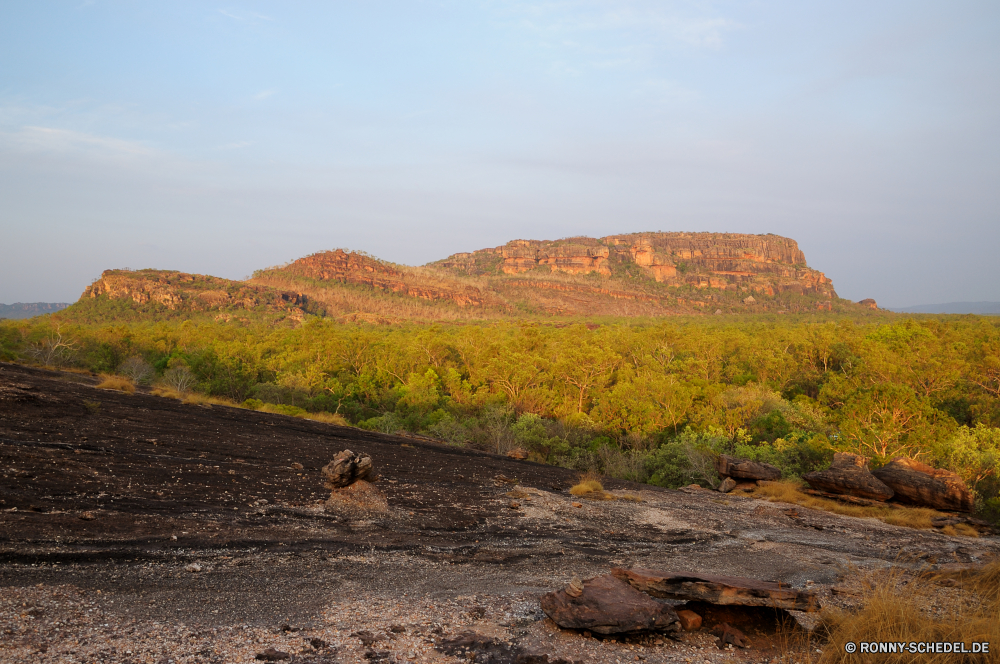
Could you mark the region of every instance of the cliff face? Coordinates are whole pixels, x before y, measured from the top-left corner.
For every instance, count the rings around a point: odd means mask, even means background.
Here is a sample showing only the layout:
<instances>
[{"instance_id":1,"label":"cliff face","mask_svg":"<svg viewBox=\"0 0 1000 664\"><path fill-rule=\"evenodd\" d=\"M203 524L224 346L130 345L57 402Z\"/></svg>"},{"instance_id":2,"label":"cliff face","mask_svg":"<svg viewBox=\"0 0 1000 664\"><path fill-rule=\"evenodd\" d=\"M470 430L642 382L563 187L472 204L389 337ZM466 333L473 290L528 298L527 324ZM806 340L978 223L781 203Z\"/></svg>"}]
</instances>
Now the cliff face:
<instances>
[{"instance_id":1,"label":"cliff face","mask_svg":"<svg viewBox=\"0 0 1000 664\"><path fill-rule=\"evenodd\" d=\"M858 306L839 299L826 275L809 267L795 240L778 236L711 233L636 233L594 238L578 237L555 241L516 240L499 247L459 254L419 268L384 262L365 254L337 250L310 255L284 266L257 271L249 281L239 282L208 276L156 270L110 270L86 290L80 301L96 303L85 313L78 304L68 312L93 317L116 314L123 301L152 316L173 312L220 312L216 317L228 320L241 311L263 311L299 321L307 312L346 321L389 322L563 316L654 317L698 313L788 313L822 310L860 310ZM119 302L117 309L102 306L104 299Z\"/></svg>"},{"instance_id":2,"label":"cliff face","mask_svg":"<svg viewBox=\"0 0 1000 664\"><path fill-rule=\"evenodd\" d=\"M433 265L469 275L516 274L537 270L553 273L644 276L671 286L688 286L736 291L740 288L768 294L791 292L834 298L836 294L829 279L822 273L807 267L805 257L794 240L780 236L718 233L642 233L609 236L598 239L581 237L557 241L514 240L501 247L454 255Z\"/></svg>"},{"instance_id":3,"label":"cliff face","mask_svg":"<svg viewBox=\"0 0 1000 664\"><path fill-rule=\"evenodd\" d=\"M300 319L307 302L306 298L298 293L267 288L210 276L158 270L105 270L99 279L88 287L81 297L81 301L95 300L103 296L111 300L128 300L140 307L159 306L173 312L200 312L230 310L266 310L286 312Z\"/></svg>"},{"instance_id":4,"label":"cliff face","mask_svg":"<svg viewBox=\"0 0 1000 664\"><path fill-rule=\"evenodd\" d=\"M463 306L483 306L485 299L480 289L435 275L424 275L412 268L400 268L359 253L350 253L339 250L318 253L295 261L284 267L261 271L255 275L255 279L267 283L277 283L300 278L321 282L333 282L366 286L385 292L400 294L429 301L447 301Z\"/></svg>"}]
</instances>

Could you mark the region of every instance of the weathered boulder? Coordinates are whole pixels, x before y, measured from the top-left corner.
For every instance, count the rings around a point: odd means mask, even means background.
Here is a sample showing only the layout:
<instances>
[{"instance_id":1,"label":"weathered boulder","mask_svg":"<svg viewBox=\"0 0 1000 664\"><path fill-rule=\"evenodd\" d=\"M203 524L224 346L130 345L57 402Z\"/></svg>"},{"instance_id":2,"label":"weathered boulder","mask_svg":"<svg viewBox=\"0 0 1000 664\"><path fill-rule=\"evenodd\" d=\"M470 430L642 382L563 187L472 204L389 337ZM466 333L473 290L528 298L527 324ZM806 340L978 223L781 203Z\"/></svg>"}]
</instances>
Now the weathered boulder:
<instances>
[{"instance_id":1,"label":"weathered boulder","mask_svg":"<svg viewBox=\"0 0 1000 664\"><path fill-rule=\"evenodd\" d=\"M941 510L971 512L974 507L974 496L960 476L947 470L937 469L909 457L897 457L885 466L872 472L872 475L891 488L897 501Z\"/></svg>"},{"instance_id":2,"label":"weathered boulder","mask_svg":"<svg viewBox=\"0 0 1000 664\"><path fill-rule=\"evenodd\" d=\"M684 631L694 631L700 629L702 624L702 617L698 614L690 610L682 609L677 611L678 618L681 626Z\"/></svg>"},{"instance_id":3,"label":"weathered boulder","mask_svg":"<svg viewBox=\"0 0 1000 664\"><path fill-rule=\"evenodd\" d=\"M780 583L746 578L698 574L687 572L668 572L643 569L631 569L613 568L610 575L628 583L632 588L658 598L700 601L721 605L760 606L790 610L811 611L818 608L816 595L808 591L795 589Z\"/></svg>"},{"instance_id":4,"label":"weathered boulder","mask_svg":"<svg viewBox=\"0 0 1000 664\"><path fill-rule=\"evenodd\" d=\"M781 478L781 471L776 467L770 464L742 459L723 454L716 459L716 469L719 476L753 480L776 480Z\"/></svg>"},{"instance_id":5,"label":"weathered boulder","mask_svg":"<svg viewBox=\"0 0 1000 664\"><path fill-rule=\"evenodd\" d=\"M349 485L357 481L370 478L372 469L372 461L370 456L366 454L356 454L349 450L344 450L336 454L332 462L322 468L322 472L326 479L325 487L329 489L338 489Z\"/></svg>"},{"instance_id":6,"label":"weathered boulder","mask_svg":"<svg viewBox=\"0 0 1000 664\"><path fill-rule=\"evenodd\" d=\"M625 582L611 575L603 575L581 582L576 579L565 589L548 593L541 598L541 607L547 616L563 628L584 629L603 635L620 634L645 631L676 632L680 628L678 616L670 606L656 601Z\"/></svg>"},{"instance_id":7,"label":"weathered boulder","mask_svg":"<svg viewBox=\"0 0 1000 664\"><path fill-rule=\"evenodd\" d=\"M894 493L892 489L877 478L868 470L868 458L848 453L835 453L832 465L826 470L804 474L803 478L815 489L832 494L846 494L872 500L885 501L893 497Z\"/></svg>"},{"instance_id":8,"label":"weathered boulder","mask_svg":"<svg viewBox=\"0 0 1000 664\"><path fill-rule=\"evenodd\" d=\"M735 480L730 477L725 477L718 487L718 491L724 493L728 493L733 490L734 490L737 484Z\"/></svg>"},{"instance_id":9,"label":"weathered boulder","mask_svg":"<svg viewBox=\"0 0 1000 664\"><path fill-rule=\"evenodd\" d=\"M519 460L523 460L527 459L529 455L528 451L521 447L517 447L507 452L507 457L512 459Z\"/></svg>"}]
</instances>

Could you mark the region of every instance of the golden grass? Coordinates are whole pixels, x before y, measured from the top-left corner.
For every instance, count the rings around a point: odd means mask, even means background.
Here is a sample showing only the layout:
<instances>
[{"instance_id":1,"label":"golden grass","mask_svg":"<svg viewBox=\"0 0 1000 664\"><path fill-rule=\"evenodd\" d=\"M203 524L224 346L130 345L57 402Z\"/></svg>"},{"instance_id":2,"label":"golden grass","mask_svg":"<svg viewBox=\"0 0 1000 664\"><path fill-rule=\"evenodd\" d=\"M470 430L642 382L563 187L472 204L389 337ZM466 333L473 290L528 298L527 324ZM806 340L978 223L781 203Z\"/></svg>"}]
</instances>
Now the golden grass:
<instances>
[{"instance_id":1,"label":"golden grass","mask_svg":"<svg viewBox=\"0 0 1000 664\"><path fill-rule=\"evenodd\" d=\"M775 502L785 502L856 518L875 518L888 524L919 529L933 529L932 520L946 515L933 509L895 505L862 506L849 504L830 499L810 495L802 492L802 486L792 481L777 481L759 485L750 493L735 491L730 495L749 495ZM957 536L978 537L976 529L965 524L943 528L945 534Z\"/></svg>"},{"instance_id":2,"label":"golden grass","mask_svg":"<svg viewBox=\"0 0 1000 664\"><path fill-rule=\"evenodd\" d=\"M101 381L96 388L103 389L115 390L131 394L135 392L135 386L131 380L126 377L110 374L100 374Z\"/></svg>"},{"instance_id":3,"label":"golden grass","mask_svg":"<svg viewBox=\"0 0 1000 664\"><path fill-rule=\"evenodd\" d=\"M602 484L597 479L589 479L583 478L579 483L571 487L569 491L571 495L582 497L585 496L590 497L590 494L599 493L604 493Z\"/></svg>"},{"instance_id":4,"label":"golden grass","mask_svg":"<svg viewBox=\"0 0 1000 664\"><path fill-rule=\"evenodd\" d=\"M327 412L319 412L317 413L308 413L302 417L306 419L341 426L350 426L349 422L341 415Z\"/></svg>"},{"instance_id":5,"label":"golden grass","mask_svg":"<svg viewBox=\"0 0 1000 664\"><path fill-rule=\"evenodd\" d=\"M603 500L607 501L616 500L620 500L634 502L644 502L641 497L633 494L616 494L605 491L600 481L593 475L588 473L580 478L579 483L570 488L569 492L571 495L592 500Z\"/></svg>"},{"instance_id":6,"label":"golden grass","mask_svg":"<svg viewBox=\"0 0 1000 664\"><path fill-rule=\"evenodd\" d=\"M925 576L906 577L900 570L876 572L865 578L861 609L855 613L830 613L824 617L829 636L820 664L850 664L875 661L896 664L915 662L938 664L949 662L978 662L997 661L996 648L1000 641L1000 563L996 562L978 571L963 573L962 582L952 593L933 596L936 586ZM946 653L924 654L906 652L872 654L861 652L860 646L854 654L846 653L845 647L848 643L859 644L872 642L902 642L907 644L926 642L961 642L971 651L973 642L991 643L990 654L962 654Z\"/></svg>"}]
</instances>

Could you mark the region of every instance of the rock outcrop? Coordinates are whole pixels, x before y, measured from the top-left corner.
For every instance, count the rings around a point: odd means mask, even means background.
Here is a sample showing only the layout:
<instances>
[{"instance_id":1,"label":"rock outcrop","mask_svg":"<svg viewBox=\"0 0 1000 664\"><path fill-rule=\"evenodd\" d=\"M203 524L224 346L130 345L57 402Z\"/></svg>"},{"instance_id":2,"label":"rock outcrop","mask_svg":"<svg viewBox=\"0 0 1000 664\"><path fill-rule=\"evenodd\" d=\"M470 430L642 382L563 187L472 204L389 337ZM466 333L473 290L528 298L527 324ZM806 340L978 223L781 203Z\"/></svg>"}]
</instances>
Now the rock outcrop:
<instances>
[{"instance_id":1,"label":"rock outcrop","mask_svg":"<svg viewBox=\"0 0 1000 664\"><path fill-rule=\"evenodd\" d=\"M254 311L260 309L293 313L300 317L307 308L308 300L303 294L292 291L285 291L204 275L162 270L106 270L101 277L87 288L81 297L82 302L105 297L111 300L127 300L141 307L159 307L172 312L198 312L234 310Z\"/></svg>"},{"instance_id":2,"label":"rock outcrop","mask_svg":"<svg viewBox=\"0 0 1000 664\"><path fill-rule=\"evenodd\" d=\"M770 464L741 459L727 455L721 454L716 461L716 470L721 477L742 479L758 481L763 480L767 481L781 479L781 470ZM735 487L735 481L732 486Z\"/></svg>"},{"instance_id":3,"label":"rock outcrop","mask_svg":"<svg viewBox=\"0 0 1000 664\"><path fill-rule=\"evenodd\" d=\"M373 467L371 457L366 454L356 454L349 450L343 450L328 464L321 471L326 480L324 486L332 491L325 505L328 511L335 512L371 515L385 514L390 510L386 496L369 481L377 479L372 471Z\"/></svg>"},{"instance_id":4,"label":"rock outcrop","mask_svg":"<svg viewBox=\"0 0 1000 664\"><path fill-rule=\"evenodd\" d=\"M338 250L322 252L299 259L286 266L256 272L254 278L265 283L297 278L325 282L333 282L366 286L382 291L433 301L450 301L461 306L482 306L487 299L478 288L457 282L423 276L412 269L387 263L363 254Z\"/></svg>"},{"instance_id":5,"label":"rock outcrop","mask_svg":"<svg viewBox=\"0 0 1000 664\"><path fill-rule=\"evenodd\" d=\"M835 453L832 465L826 470L804 474L803 478L816 490L833 494L845 494L876 501L885 501L893 497L894 491L871 473L868 468L868 459L862 456L846 453Z\"/></svg>"},{"instance_id":6,"label":"rock outcrop","mask_svg":"<svg viewBox=\"0 0 1000 664\"><path fill-rule=\"evenodd\" d=\"M587 630L603 635L624 634L644 631L679 632L679 617L669 605L658 602L612 575L603 575L580 582L576 579L565 589L548 593L541 598L541 607L547 616L562 628Z\"/></svg>"},{"instance_id":7,"label":"rock outcrop","mask_svg":"<svg viewBox=\"0 0 1000 664\"><path fill-rule=\"evenodd\" d=\"M356 454L350 450L343 450L335 455L334 459L322 469L322 473L326 479L325 487L329 489L337 489L345 487L359 480L367 480L371 475L373 466L371 457L366 454Z\"/></svg>"},{"instance_id":8,"label":"rock outcrop","mask_svg":"<svg viewBox=\"0 0 1000 664\"><path fill-rule=\"evenodd\" d=\"M741 288L771 295L780 292L810 293L827 298L837 297L832 284L822 273L807 267L805 257L794 240L774 235L754 235L723 233L675 233L642 233L608 236L600 239L579 237L556 241L514 240L500 247L453 255L433 265L467 274L495 274L514 275L540 268L550 272L610 275L617 272L643 274L657 282L736 291Z\"/></svg>"},{"instance_id":9,"label":"rock outcrop","mask_svg":"<svg viewBox=\"0 0 1000 664\"><path fill-rule=\"evenodd\" d=\"M892 489L894 493L893 499L899 502L949 511L971 512L974 508L974 496L960 476L950 471L934 468L911 458L897 457L885 466L872 472L873 476Z\"/></svg>"},{"instance_id":10,"label":"rock outcrop","mask_svg":"<svg viewBox=\"0 0 1000 664\"><path fill-rule=\"evenodd\" d=\"M815 593L795 589L781 583L738 577L733 577L684 572L672 572L636 569L613 568L611 575L627 583L637 590L656 598L706 602L718 605L761 606L788 610L811 611L818 609L818 601Z\"/></svg>"}]
</instances>

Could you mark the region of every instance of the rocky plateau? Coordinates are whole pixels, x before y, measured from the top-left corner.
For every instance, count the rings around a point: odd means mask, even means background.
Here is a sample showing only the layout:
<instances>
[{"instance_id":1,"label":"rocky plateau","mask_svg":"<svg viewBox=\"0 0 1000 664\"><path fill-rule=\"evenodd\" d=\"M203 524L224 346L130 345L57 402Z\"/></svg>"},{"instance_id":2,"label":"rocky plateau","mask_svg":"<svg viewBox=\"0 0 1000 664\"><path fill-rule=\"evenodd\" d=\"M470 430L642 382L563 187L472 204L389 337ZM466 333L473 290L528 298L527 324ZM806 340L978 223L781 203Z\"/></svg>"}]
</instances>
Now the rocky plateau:
<instances>
[{"instance_id":1,"label":"rocky plateau","mask_svg":"<svg viewBox=\"0 0 1000 664\"><path fill-rule=\"evenodd\" d=\"M123 315L121 308L138 315L159 316L206 314L222 320L245 319L250 311L297 323L310 314L371 322L397 322L403 320L459 320L567 316L662 316L697 313L786 313L841 310L859 312L878 308L871 299L860 305L838 298L830 279L808 265L795 240L778 236L719 233L638 233L595 238L579 237L556 241L515 240L499 247L458 254L422 267L395 265L359 252L339 250L315 253L283 266L259 270L247 282L162 270L109 270L86 289L78 303L59 315L68 319L99 320ZM115 303L117 308L94 309L101 302Z\"/></svg>"}]
</instances>

